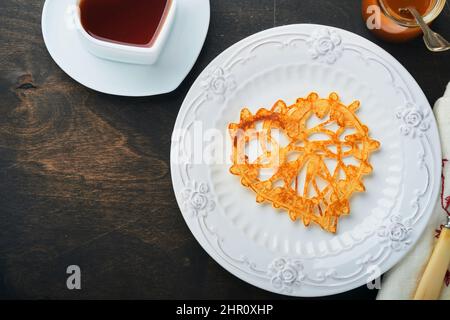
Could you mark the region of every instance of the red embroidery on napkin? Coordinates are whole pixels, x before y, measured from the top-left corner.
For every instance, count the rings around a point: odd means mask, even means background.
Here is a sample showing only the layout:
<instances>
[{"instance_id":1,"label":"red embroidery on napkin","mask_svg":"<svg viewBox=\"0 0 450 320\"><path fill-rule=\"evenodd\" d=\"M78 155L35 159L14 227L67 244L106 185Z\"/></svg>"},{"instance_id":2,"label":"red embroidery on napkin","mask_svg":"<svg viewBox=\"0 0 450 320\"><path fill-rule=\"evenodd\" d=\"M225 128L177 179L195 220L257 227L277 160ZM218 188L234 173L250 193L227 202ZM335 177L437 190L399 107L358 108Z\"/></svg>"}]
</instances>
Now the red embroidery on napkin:
<instances>
[{"instance_id":1,"label":"red embroidery on napkin","mask_svg":"<svg viewBox=\"0 0 450 320\"><path fill-rule=\"evenodd\" d=\"M448 287L450 284L450 271L447 270L444 281L446 286Z\"/></svg>"},{"instance_id":2,"label":"red embroidery on napkin","mask_svg":"<svg viewBox=\"0 0 450 320\"><path fill-rule=\"evenodd\" d=\"M442 223L439 227L439 229L436 229L435 232L435 237L436 239L439 238L439 237L441 233L442 229L444 226Z\"/></svg>"},{"instance_id":3,"label":"red embroidery on napkin","mask_svg":"<svg viewBox=\"0 0 450 320\"><path fill-rule=\"evenodd\" d=\"M448 159L443 159L442 162L441 183L441 191L440 196L441 206L443 210L448 214L446 215L450 215L450 194L449 196L445 196L445 179L444 170L445 166L448 161ZM439 229L435 229L435 238L439 238L443 225L440 225Z\"/></svg>"},{"instance_id":4,"label":"red embroidery on napkin","mask_svg":"<svg viewBox=\"0 0 450 320\"><path fill-rule=\"evenodd\" d=\"M441 184L441 192L440 196L441 204L442 209L448 214L446 215L450 215L450 194L449 196L445 196L445 179L444 170L445 166L448 161L448 159L443 159L442 162ZM448 287L450 286L450 272L448 269L447 271L444 280L445 285ZM435 238L439 238L439 237L444 226L440 225L439 229L435 229Z\"/></svg>"},{"instance_id":5,"label":"red embroidery on napkin","mask_svg":"<svg viewBox=\"0 0 450 320\"><path fill-rule=\"evenodd\" d=\"M444 170L445 166L448 161L447 159L443 159L442 161L441 184L441 192L440 196L441 200L441 205L443 209L447 214L448 215L450 215L450 195L445 197L445 181Z\"/></svg>"}]
</instances>

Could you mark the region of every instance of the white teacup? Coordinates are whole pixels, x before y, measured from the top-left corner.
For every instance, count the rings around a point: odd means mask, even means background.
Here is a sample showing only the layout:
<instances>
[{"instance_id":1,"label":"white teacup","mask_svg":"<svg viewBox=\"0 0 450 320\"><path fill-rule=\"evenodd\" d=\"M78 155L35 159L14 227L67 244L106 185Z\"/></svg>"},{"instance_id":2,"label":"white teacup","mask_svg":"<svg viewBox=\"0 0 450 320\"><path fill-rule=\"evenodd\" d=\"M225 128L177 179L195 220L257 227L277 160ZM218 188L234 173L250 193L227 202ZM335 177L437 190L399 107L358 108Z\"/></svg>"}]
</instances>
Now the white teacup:
<instances>
[{"instance_id":1,"label":"white teacup","mask_svg":"<svg viewBox=\"0 0 450 320\"><path fill-rule=\"evenodd\" d=\"M81 22L81 15L79 3L83 0L75 0L77 9L74 16L75 24L77 30L83 43L90 52L98 57L110 60L128 63L150 65L156 62L167 39L173 24L177 5L177 0L170 0L168 10L162 21L155 39L152 44L148 47L128 45L116 43L98 39L90 35L84 28Z\"/></svg>"}]
</instances>

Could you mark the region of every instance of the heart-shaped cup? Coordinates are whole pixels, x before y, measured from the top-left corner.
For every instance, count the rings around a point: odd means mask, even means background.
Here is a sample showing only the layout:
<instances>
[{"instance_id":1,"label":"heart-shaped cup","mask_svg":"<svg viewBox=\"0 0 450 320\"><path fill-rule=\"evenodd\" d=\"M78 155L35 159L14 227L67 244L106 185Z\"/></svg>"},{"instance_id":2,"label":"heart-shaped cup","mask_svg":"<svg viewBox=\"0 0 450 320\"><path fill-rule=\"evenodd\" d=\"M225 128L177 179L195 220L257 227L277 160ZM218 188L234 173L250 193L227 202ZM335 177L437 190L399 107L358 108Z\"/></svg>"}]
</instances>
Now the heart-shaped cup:
<instances>
[{"instance_id":1,"label":"heart-shaped cup","mask_svg":"<svg viewBox=\"0 0 450 320\"><path fill-rule=\"evenodd\" d=\"M116 61L128 63L149 65L155 63L159 57L173 25L177 4L177 0L166 0L164 10L158 8L157 12L149 12L136 15L137 7L142 6L142 1L135 0L129 1L130 0L115 1L117 6L138 6L129 11L132 15L119 12L118 8L108 7L108 1L88 0L73 0L77 3L74 18L77 31L84 46L93 54L101 58ZM95 14L90 13L88 24L83 10L89 7L94 8L99 12ZM138 30L139 27L144 30Z\"/></svg>"}]
</instances>

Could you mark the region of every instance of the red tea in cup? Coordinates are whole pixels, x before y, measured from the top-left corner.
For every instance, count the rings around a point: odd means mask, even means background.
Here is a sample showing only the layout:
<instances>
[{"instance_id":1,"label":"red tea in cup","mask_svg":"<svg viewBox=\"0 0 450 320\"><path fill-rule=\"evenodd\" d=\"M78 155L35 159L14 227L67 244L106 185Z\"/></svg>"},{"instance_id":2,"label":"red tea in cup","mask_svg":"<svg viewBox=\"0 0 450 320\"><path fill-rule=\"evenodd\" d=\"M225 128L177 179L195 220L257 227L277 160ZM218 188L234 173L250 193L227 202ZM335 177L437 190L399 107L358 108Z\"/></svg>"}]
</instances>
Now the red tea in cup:
<instances>
[{"instance_id":1,"label":"red tea in cup","mask_svg":"<svg viewBox=\"0 0 450 320\"><path fill-rule=\"evenodd\" d=\"M151 47L157 37L166 17L169 8L171 4L171 0L81 0L79 4L81 24L86 31L93 37L102 40L127 45Z\"/></svg>"}]
</instances>

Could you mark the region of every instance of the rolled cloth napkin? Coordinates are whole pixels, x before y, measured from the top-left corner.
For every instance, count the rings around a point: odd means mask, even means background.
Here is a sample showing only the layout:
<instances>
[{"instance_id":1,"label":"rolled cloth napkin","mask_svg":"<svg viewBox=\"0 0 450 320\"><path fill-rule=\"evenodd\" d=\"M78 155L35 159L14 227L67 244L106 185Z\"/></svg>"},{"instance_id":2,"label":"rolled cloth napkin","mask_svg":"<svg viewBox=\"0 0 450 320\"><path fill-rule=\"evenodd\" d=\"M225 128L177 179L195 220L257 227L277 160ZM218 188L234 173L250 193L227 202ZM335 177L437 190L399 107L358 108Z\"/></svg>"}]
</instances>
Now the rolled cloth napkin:
<instances>
[{"instance_id":1,"label":"rolled cloth napkin","mask_svg":"<svg viewBox=\"0 0 450 320\"><path fill-rule=\"evenodd\" d=\"M380 290L377 297L378 300L388 300L399 299L404 300L412 298L423 273L438 237L440 229L447 219L446 217L450 211L450 82L445 93L435 104L433 109L437 122L440 134L443 162L442 181L440 195L436 204L431 218L423 234L416 245L406 257L386 274L384 275ZM450 300L450 271L448 271L446 276L442 280L444 283L440 298L444 300Z\"/></svg>"}]
</instances>

